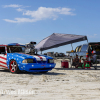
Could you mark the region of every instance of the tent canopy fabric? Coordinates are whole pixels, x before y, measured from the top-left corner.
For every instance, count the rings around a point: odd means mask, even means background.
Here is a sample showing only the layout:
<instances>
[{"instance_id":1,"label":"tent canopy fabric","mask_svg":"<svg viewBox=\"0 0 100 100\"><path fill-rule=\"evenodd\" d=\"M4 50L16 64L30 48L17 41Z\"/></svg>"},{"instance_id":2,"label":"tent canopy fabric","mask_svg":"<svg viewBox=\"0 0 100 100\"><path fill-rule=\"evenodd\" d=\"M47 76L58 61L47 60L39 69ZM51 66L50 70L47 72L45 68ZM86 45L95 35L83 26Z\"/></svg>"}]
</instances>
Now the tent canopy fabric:
<instances>
[{"instance_id":1,"label":"tent canopy fabric","mask_svg":"<svg viewBox=\"0 0 100 100\"><path fill-rule=\"evenodd\" d=\"M81 41L87 40L87 36L79 35L67 34L53 33L53 34L47 37L38 43L35 47L36 50L37 48L37 51L41 51L49 49L54 48L68 44L70 44Z\"/></svg>"}]
</instances>

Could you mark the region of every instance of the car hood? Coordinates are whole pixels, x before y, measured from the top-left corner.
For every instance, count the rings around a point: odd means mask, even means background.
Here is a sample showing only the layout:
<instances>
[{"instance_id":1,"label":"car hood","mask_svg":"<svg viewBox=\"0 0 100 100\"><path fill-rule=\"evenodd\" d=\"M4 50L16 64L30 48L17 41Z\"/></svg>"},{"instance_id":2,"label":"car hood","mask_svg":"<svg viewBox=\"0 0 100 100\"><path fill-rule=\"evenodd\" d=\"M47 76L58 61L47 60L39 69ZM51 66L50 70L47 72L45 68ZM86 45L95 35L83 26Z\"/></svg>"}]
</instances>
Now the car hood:
<instances>
[{"instance_id":1,"label":"car hood","mask_svg":"<svg viewBox=\"0 0 100 100\"><path fill-rule=\"evenodd\" d=\"M18 58L19 56L19 58L28 59L33 59L34 58L38 61L47 61L47 59L52 59L52 57L41 55L32 55L21 53L9 53L9 56L12 56L10 55L15 56Z\"/></svg>"}]
</instances>

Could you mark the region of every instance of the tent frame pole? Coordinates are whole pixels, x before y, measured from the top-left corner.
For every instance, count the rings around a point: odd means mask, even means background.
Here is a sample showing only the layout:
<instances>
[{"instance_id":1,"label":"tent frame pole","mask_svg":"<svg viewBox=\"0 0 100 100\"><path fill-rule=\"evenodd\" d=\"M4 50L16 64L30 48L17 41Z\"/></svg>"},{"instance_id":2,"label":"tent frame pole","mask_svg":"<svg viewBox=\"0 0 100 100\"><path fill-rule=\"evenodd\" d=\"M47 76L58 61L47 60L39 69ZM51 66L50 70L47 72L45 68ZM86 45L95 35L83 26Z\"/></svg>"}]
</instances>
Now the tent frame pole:
<instances>
[{"instance_id":1,"label":"tent frame pole","mask_svg":"<svg viewBox=\"0 0 100 100\"><path fill-rule=\"evenodd\" d=\"M88 44L88 40L87 38L87 42Z\"/></svg>"},{"instance_id":2,"label":"tent frame pole","mask_svg":"<svg viewBox=\"0 0 100 100\"><path fill-rule=\"evenodd\" d=\"M41 53L42 55L42 51L41 49Z\"/></svg>"},{"instance_id":3,"label":"tent frame pole","mask_svg":"<svg viewBox=\"0 0 100 100\"><path fill-rule=\"evenodd\" d=\"M72 43L71 42L72 51L73 49Z\"/></svg>"}]
</instances>

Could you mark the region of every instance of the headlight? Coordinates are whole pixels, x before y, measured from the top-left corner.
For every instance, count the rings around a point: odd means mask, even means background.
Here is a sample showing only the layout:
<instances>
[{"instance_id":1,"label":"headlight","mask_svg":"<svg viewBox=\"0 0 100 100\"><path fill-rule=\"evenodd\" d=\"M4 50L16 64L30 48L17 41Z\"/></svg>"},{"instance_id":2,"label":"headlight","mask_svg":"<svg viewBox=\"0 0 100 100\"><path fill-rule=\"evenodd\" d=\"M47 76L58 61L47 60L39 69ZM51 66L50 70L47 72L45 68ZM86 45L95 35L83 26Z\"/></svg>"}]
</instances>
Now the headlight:
<instances>
[{"instance_id":1,"label":"headlight","mask_svg":"<svg viewBox=\"0 0 100 100\"><path fill-rule=\"evenodd\" d=\"M21 62L24 63L33 63L33 59L25 59Z\"/></svg>"},{"instance_id":2,"label":"headlight","mask_svg":"<svg viewBox=\"0 0 100 100\"><path fill-rule=\"evenodd\" d=\"M54 63L54 59L48 59L48 63Z\"/></svg>"}]
</instances>

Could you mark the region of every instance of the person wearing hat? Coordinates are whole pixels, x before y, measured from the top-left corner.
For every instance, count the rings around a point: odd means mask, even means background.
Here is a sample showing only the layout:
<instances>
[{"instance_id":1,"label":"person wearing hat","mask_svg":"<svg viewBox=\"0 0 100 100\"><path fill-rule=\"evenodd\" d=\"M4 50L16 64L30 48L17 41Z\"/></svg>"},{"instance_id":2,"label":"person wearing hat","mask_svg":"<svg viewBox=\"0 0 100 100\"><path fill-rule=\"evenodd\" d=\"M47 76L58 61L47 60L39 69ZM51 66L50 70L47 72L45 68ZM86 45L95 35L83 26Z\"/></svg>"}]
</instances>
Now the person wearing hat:
<instances>
[{"instance_id":1,"label":"person wearing hat","mask_svg":"<svg viewBox=\"0 0 100 100\"><path fill-rule=\"evenodd\" d=\"M91 62L91 63L95 63L97 59L96 51L92 51Z\"/></svg>"}]
</instances>

